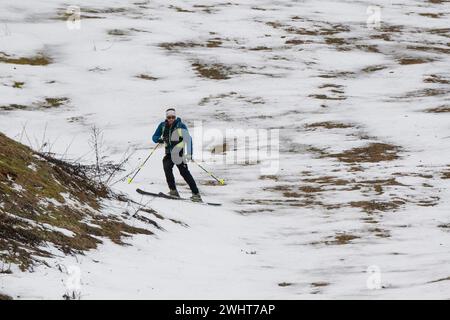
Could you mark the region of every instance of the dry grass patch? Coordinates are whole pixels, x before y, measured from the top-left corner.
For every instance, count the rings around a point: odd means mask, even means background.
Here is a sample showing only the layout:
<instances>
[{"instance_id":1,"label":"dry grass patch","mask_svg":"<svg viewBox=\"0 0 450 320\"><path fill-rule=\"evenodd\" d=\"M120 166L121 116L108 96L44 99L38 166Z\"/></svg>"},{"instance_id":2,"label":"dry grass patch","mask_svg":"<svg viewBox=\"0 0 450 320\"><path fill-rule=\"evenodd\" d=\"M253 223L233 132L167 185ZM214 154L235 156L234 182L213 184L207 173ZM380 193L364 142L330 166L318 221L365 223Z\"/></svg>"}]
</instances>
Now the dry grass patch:
<instances>
[{"instance_id":1,"label":"dry grass patch","mask_svg":"<svg viewBox=\"0 0 450 320\"><path fill-rule=\"evenodd\" d=\"M398 63L401 65L408 65L421 64L431 62L434 60L428 58L410 57L406 57L398 59Z\"/></svg>"},{"instance_id":2,"label":"dry grass patch","mask_svg":"<svg viewBox=\"0 0 450 320\"><path fill-rule=\"evenodd\" d=\"M113 36L126 36L130 35L130 31L128 30L116 29L112 29L107 31L107 34Z\"/></svg>"},{"instance_id":3,"label":"dry grass patch","mask_svg":"<svg viewBox=\"0 0 450 320\"><path fill-rule=\"evenodd\" d=\"M311 43L311 41L302 40L300 39L289 39L291 40L287 40L286 39L285 44L292 45L300 45L308 43Z\"/></svg>"},{"instance_id":4,"label":"dry grass patch","mask_svg":"<svg viewBox=\"0 0 450 320\"><path fill-rule=\"evenodd\" d=\"M29 57L14 57L2 52L0 52L0 62L5 63L23 65L40 66L44 66L49 65L52 61L49 57L41 53L40 53L35 56Z\"/></svg>"},{"instance_id":5,"label":"dry grass patch","mask_svg":"<svg viewBox=\"0 0 450 320\"><path fill-rule=\"evenodd\" d=\"M441 106L433 108L427 109L426 108L425 112L430 113L449 113L450 111L450 105L441 105Z\"/></svg>"},{"instance_id":6,"label":"dry grass patch","mask_svg":"<svg viewBox=\"0 0 450 320\"><path fill-rule=\"evenodd\" d=\"M4 300L2 301L9 300L13 300L12 297L9 296L4 294L0 293L0 300Z\"/></svg>"},{"instance_id":7,"label":"dry grass patch","mask_svg":"<svg viewBox=\"0 0 450 320\"><path fill-rule=\"evenodd\" d=\"M56 108L65 105L70 102L70 99L65 97L48 97L43 100L44 101L37 102L29 106L25 105L18 104L0 105L0 110L6 111L25 110L36 110L43 109Z\"/></svg>"},{"instance_id":8,"label":"dry grass patch","mask_svg":"<svg viewBox=\"0 0 450 320\"><path fill-rule=\"evenodd\" d=\"M159 44L159 46L167 50L172 51L177 50L181 48L191 48L200 47L201 45L201 44L194 42L171 42L169 43L163 43Z\"/></svg>"},{"instance_id":9,"label":"dry grass patch","mask_svg":"<svg viewBox=\"0 0 450 320\"><path fill-rule=\"evenodd\" d=\"M421 16L432 18L440 18L445 15L442 13L419 13L420 17Z\"/></svg>"},{"instance_id":10,"label":"dry grass patch","mask_svg":"<svg viewBox=\"0 0 450 320\"><path fill-rule=\"evenodd\" d=\"M7 105L0 105L0 110L7 111L21 110L25 110L29 108L28 106L19 104L9 104Z\"/></svg>"},{"instance_id":11,"label":"dry grass patch","mask_svg":"<svg viewBox=\"0 0 450 320\"><path fill-rule=\"evenodd\" d=\"M425 89L417 90L406 93L404 96L399 96L394 98L404 99L430 97L447 95L450 93L450 89L441 89L427 88Z\"/></svg>"},{"instance_id":12,"label":"dry grass patch","mask_svg":"<svg viewBox=\"0 0 450 320\"><path fill-rule=\"evenodd\" d=\"M368 200L366 201L357 201L351 202L349 203L350 207L357 208L358 208L367 213L372 213L377 211L384 212L389 212L397 210L399 207L405 204L405 202L401 200L383 201L372 200Z\"/></svg>"},{"instance_id":13,"label":"dry grass patch","mask_svg":"<svg viewBox=\"0 0 450 320\"><path fill-rule=\"evenodd\" d=\"M433 28L428 30L429 33L450 38L450 28Z\"/></svg>"},{"instance_id":14,"label":"dry grass patch","mask_svg":"<svg viewBox=\"0 0 450 320\"><path fill-rule=\"evenodd\" d=\"M440 228L445 229L449 229L450 231L450 223L445 223L447 224L441 224L437 226Z\"/></svg>"},{"instance_id":15,"label":"dry grass patch","mask_svg":"<svg viewBox=\"0 0 450 320\"><path fill-rule=\"evenodd\" d=\"M320 281L318 282L314 282L309 285L312 287L316 288L328 286L331 284L328 282Z\"/></svg>"},{"instance_id":16,"label":"dry grass patch","mask_svg":"<svg viewBox=\"0 0 450 320\"><path fill-rule=\"evenodd\" d=\"M66 97L48 97L44 99L45 100L37 105L42 108L54 108L62 106L70 102L70 99Z\"/></svg>"},{"instance_id":17,"label":"dry grass patch","mask_svg":"<svg viewBox=\"0 0 450 320\"><path fill-rule=\"evenodd\" d=\"M341 96L335 97L329 96L325 94L312 94L307 97L309 97L321 100L345 100L348 98Z\"/></svg>"},{"instance_id":18,"label":"dry grass patch","mask_svg":"<svg viewBox=\"0 0 450 320\"><path fill-rule=\"evenodd\" d=\"M26 82L22 82L14 81L13 86L11 87L15 88L22 89L25 83Z\"/></svg>"},{"instance_id":19,"label":"dry grass patch","mask_svg":"<svg viewBox=\"0 0 450 320\"><path fill-rule=\"evenodd\" d=\"M444 171L442 174L442 179L450 179L450 168L448 171Z\"/></svg>"},{"instance_id":20,"label":"dry grass patch","mask_svg":"<svg viewBox=\"0 0 450 320\"><path fill-rule=\"evenodd\" d=\"M169 51L177 51L181 49L196 48L216 48L221 47L223 43L225 40L218 37L213 38L209 39L204 43L197 42L191 41L169 42L159 44L160 47L165 49Z\"/></svg>"},{"instance_id":21,"label":"dry grass patch","mask_svg":"<svg viewBox=\"0 0 450 320\"><path fill-rule=\"evenodd\" d=\"M135 77L140 79L154 81L158 80L159 79L148 74L138 74L140 75L136 75Z\"/></svg>"},{"instance_id":22,"label":"dry grass patch","mask_svg":"<svg viewBox=\"0 0 450 320\"><path fill-rule=\"evenodd\" d=\"M378 71L383 70L387 68L388 67L380 65L376 65L374 66L369 66L361 70L362 72L367 73L372 73Z\"/></svg>"},{"instance_id":23,"label":"dry grass patch","mask_svg":"<svg viewBox=\"0 0 450 320\"><path fill-rule=\"evenodd\" d=\"M265 46L259 46L255 47L249 48L250 51L272 51L272 48Z\"/></svg>"},{"instance_id":24,"label":"dry grass patch","mask_svg":"<svg viewBox=\"0 0 450 320\"><path fill-rule=\"evenodd\" d=\"M66 254L81 254L85 251L96 248L102 242L101 238L108 238L119 244L124 244L121 238L136 234L152 234L149 230L133 227L127 224L118 217L101 212L103 200L115 198L113 194L103 185L94 182L87 178L77 167L41 154L36 153L27 147L16 142L0 133L0 204L0 260L7 264L11 263L19 266L22 270L31 269L35 263L44 263L39 257L49 257L53 255L45 248L51 245ZM67 232L60 232L61 228Z\"/></svg>"},{"instance_id":25,"label":"dry grass patch","mask_svg":"<svg viewBox=\"0 0 450 320\"><path fill-rule=\"evenodd\" d=\"M410 45L406 47L408 48L407 49L429 53L444 54L449 54L450 52L450 48L441 47L431 46L432 45L426 46L420 46L416 45L414 46Z\"/></svg>"},{"instance_id":26,"label":"dry grass patch","mask_svg":"<svg viewBox=\"0 0 450 320\"><path fill-rule=\"evenodd\" d=\"M181 7L170 5L169 8L172 9L173 9L178 12L185 13L192 13L195 12L187 9L185 9L181 8Z\"/></svg>"},{"instance_id":27,"label":"dry grass patch","mask_svg":"<svg viewBox=\"0 0 450 320\"><path fill-rule=\"evenodd\" d=\"M213 64L205 64L198 62L197 63L193 63L192 66L199 76L204 78L216 80L223 80L230 79L230 76L231 68L222 64L217 63Z\"/></svg>"},{"instance_id":28,"label":"dry grass patch","mask_svg":"<svg viewBox=\"0 0 450 320\"><path fill-rule=\"evenodd\" d=\"M206 44L206 47L211 48L215 48L220 47L223 43L222 39L218 38L212 38L214 39L209 39Z\"/></svg>"},{"instance_id":29,"label":"dry grass patch","mask_svg":"<svg viewBox=\"0 0 450 320\"><path fill-rule=\"evenodd\" d=\"M336 122L326 121L324 122L320 122L309 124L305 126L308 129L313 129L313 130L317 128L334 129L340 129L353 128L353 126L349 124L347 124Z\"/></svg>"},{"instance_id":30,"label":"dry grass patch","mask_svg":"<svg viewBox=\"0 0 450 320\"><path fill-rule=\"evenodd\" d=\"M275 175L262 175L258 178L261 180L268 180L279 181L279 176Z\"/></svg>"},{"instance_id":31,"label":"dry grass patch","mask_svg":"<svg viewBox=\"0 0 450 320\"><path fill-rule=\"evenodd\" d=\"M355 75L355 73L350 71L339 71L341 72L334 71L330 71L330 72L319 75L318 76L318 77L327 79L338 78L346 78L351 77Z\"/></svg>"},{"instance_id":32,"label":"dry grass patch","mask_svg":"<svg viewBox=\"0 0 450 320\"><path fill-rule=\"evenodd\" d=\"M430 283L434 283L446 281L450 281L450 276L448 277L442 278L428 282Z\"/></svg>"},{"instance_id":33,"label":"dry grass patch","mask_svg":"<svg viewBox=\"0 0 450 320\"><path fill-rule=\"evenodd\" d=\"M210 14L211 14L217 10L214 5L193 5L193 8L200 9L200 11Z\"/></svg>"},{"instance_id":34,"label":"dry grass patch","mask_svg":"<svg viewBox=\"0 0 450 320\"><path fill-rule=\"evenodd\" d=\"M433 74L432 74L428 76L424 79L425 84L426 83L431 83L446 84L450 84L450 80L447 79L441 76Z\"/></svg>"},{"instance_id":35,"label":"dry grass patch","mask_svg":"<svg viewBox=\"0 0 450 320\"><path fill-rule=\"evenodd\" d=\"M122 13L126 12L130 9L123 7L115 7L103 8L83 7L81 11L85 13L96 14L105 14Z\"/></svg>"},{"instance_id":36,"label":"dry grass patch","mask_svg":"<svg viewBox=\"0 0 450 320\"><path fill-rule=\"evenodd\" d=\"M379 228L372 228L368 230L370 231L368 232L374 233L375 236L381 238L387 238L391 237L390 232L387 230Z\"/></svg>"},{"instance_id":37,"label":"dry grass patch","mask_svg":"<svg viewBox=\"0 0 450 320\"><path fill-rule=\"evenodd\" d=\"M361 237L352 234L346 233L338 233L333 237L328 237L332 239L330 240L325 240L318 242L313 242L312 245L317 245L321 244L330 245L346 245L352 243L350 242L356 239L358 239Z\"/></svg>"},{"instance_id":38,"label":"dry grass patch","mask_svg":"<svg viewBox=\"0 0 450 320\"><path fill-rule=\"evenodd\" d=\"M356 48L363 51L373 53L380 53L380 52L377 45L376 45L358 44L354 46L356 47Z\"/></svg>"},{"instance_id":39,"label":"dry grass patch","mask_svg":"<svg viewBox=\"0 0 450 320\"><path fill-rule=\"evenodd\" d=\"M278 286L282 287L286 287L294 285L292 284L294 283L285 282L281 282L283 283L278 283Z\"/></svg>"},{"instance_id":40,"label":"dry grass patch","mask_svg":"<svg viewBox=\"0 0 450 320\"><path fill-rule=\"evenodd\" d=\"M372 143L368 145L363 147L354 148L340 153L324 155L323 157L331 157L336 158L340 161L349 163L368 162L372 162L391 161L395 160L399 158L400 147L384 143Z\"/></svg>"}]
</instances>

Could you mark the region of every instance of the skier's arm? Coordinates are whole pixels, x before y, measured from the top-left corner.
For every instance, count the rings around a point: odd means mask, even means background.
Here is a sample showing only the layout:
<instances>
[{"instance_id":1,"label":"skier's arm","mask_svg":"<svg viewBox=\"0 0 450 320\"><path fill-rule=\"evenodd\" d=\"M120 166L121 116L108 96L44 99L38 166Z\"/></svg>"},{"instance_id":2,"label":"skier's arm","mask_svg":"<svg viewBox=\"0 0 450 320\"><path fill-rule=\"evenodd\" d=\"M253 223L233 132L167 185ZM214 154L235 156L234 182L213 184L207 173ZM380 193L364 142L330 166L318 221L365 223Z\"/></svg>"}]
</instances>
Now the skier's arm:
<instances>
[{"instance_id":1,"label":"skier's arm","mask_svg":"<svg viewBox=\"0 0 450 320\"><path fill-rule=\"evenodd\" d=\"M189 142L190 144L188 148L187 149L187 154L192 160L193 150L193 145L192 138L188 130L187 126L183 123L181 126L181 128L185 130L186 133L189 137Z\"/></svg>"},{"instance_id":2,"label":"skier's arm","mask_svg":"<svg viewBox=\"0 0 450 320\"><path fill-rule=\"evenodd\" d=\"M161 137L162 133L163 123L160 123L157 128L152 138L153 142L156 143L160 142Z\"/></svg>"}]
</instances>

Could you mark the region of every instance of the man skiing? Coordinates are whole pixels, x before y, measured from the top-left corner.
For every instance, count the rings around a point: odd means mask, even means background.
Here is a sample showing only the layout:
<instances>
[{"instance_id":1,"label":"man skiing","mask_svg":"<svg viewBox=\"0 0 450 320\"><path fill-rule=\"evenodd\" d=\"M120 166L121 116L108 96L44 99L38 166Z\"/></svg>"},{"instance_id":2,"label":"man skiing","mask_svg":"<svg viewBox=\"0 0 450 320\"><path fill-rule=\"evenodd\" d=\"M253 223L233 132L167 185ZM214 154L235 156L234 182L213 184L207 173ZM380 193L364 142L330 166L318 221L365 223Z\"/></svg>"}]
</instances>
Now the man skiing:
<instances>
[{"instance_id":1,"label":"man skiing","mask_svg":"<svg viewBox=\"0 0 450 320\"><path fill-rule=\"evenodd\" d=\"M190 172L187 165L187 160L192 160L192 141L187 128L180 118L176 116L176 112L174 108L170 108L166 110L166 120L159 124L152 138L154 143L165 143L165 155L163 159L163 166L168 186L170 190L169 193L172 196L179 197L179 194L177 190L173 173L173 167L176 165L181 175L189 186L192 192L191 201L202 202L200 194L195 181Z\"/></svg>"}]
</instances>

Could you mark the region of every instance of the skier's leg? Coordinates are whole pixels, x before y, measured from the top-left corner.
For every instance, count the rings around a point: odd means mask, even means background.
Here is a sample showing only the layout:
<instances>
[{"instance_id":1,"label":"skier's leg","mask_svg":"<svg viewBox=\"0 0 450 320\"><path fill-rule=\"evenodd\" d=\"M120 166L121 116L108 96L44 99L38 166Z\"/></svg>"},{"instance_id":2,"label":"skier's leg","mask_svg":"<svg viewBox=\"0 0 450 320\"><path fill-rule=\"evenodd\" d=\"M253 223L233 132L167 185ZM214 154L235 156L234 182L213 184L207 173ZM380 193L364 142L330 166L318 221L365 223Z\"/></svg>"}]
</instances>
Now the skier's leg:
<instances>
[{"instance_id":1,"label":"skier's leg","mask_svg":"<svg viewBox=\"0 0 450 320\"><path fill-rule=\"evenodd\" d=\"M198 194L199 192L195 181L190 172L186 163L184 163L177 165L177 166L181 175L189 186L193 194Z\"/></svg>"},{"instance_id":2,"label":"skier's leg","mask_svg":"<svg viewBox=\"0 0 450 320\"><path fill-rule=\"evenodd\" d=\"M167 183L170 190L176 190L175 177L174 179L173 170L174 163L173 163L169 154L166 154L163 159L163 166L166 178Z\"/></svg>"}]
</instances>

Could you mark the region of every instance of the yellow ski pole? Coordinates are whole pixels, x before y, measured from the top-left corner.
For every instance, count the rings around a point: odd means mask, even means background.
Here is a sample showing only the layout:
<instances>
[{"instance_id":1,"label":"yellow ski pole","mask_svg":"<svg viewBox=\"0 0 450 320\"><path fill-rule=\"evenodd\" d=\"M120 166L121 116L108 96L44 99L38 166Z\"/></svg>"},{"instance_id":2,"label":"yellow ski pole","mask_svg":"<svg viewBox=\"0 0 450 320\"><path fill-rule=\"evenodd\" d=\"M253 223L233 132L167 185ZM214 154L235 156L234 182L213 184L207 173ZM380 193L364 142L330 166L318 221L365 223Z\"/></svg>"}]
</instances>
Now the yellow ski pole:
<instances>
[{"instance_id":1,"label":"yellow ski pole","mask_svg":"<svg viewBox=\"0 0 450 320\"><path fill-rule=\"evenodd\" d=\"M225 183L224 179L217 178L215 175L207 170L202 166L194 160L191 160L196 164L204 171L213 178L217 181L218 181L220 185L224 185Z\"/></svg>"},{"instance_id":2,"label":"yellow ski pole","mask_svg":"<svg viewBox=\"0 0 450 320\"><path fill-rule=\"evenodd\" d=\"M130 184L134 179L136 176L144 166L148 160L152 155L158 147L160 144L159 142L152 150L148 157L145 160L139 167L138 169L130 179L129 177L127 181L129 185Z\"/></svg>"}]
</instances>

